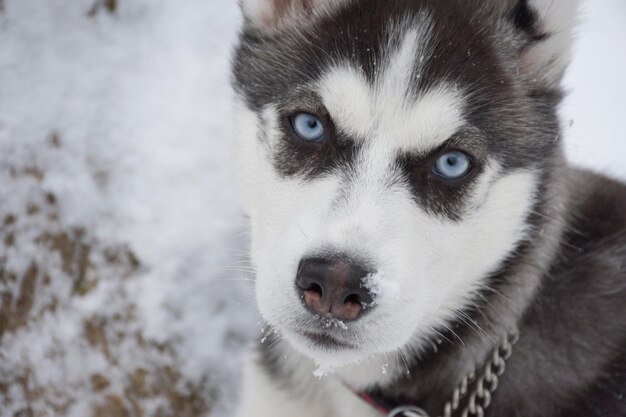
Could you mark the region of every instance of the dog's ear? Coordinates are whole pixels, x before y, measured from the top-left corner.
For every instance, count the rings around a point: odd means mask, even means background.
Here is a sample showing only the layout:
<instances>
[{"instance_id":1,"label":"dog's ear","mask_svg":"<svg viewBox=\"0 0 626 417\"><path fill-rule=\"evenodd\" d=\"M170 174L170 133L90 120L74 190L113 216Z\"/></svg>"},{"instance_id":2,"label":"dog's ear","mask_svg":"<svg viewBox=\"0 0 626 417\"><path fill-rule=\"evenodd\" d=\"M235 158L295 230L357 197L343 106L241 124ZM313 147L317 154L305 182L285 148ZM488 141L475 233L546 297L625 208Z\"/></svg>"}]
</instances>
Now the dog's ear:
<instances>
[{"instance_id":1,"label":"dog's ear","mask_svg":"<svg viewBox=\"0 0 626 417\"><path fill-rule=\"evenodd\" d=\"M349 0L239 0L244 17L246 25L255 29L266 30L270 30L298 22L302 22L324 11L330 10L334 7L337 7Z\"/></svg>"},{"instance_id":2,"label":"dog's ear","mask_svg":"<svg viewBox=\"0 0 626 417\"><path fill-rule=\"evenodd\" d=\"M519 54L519 68L523 76L529 80L549 88L558 86L571 59L574 36L574 30L578 21L580 0L507 0L501 2L499 7L504 7L508 10L502 10L508 20L522 39Z\"/></svg>"}]
</instances>

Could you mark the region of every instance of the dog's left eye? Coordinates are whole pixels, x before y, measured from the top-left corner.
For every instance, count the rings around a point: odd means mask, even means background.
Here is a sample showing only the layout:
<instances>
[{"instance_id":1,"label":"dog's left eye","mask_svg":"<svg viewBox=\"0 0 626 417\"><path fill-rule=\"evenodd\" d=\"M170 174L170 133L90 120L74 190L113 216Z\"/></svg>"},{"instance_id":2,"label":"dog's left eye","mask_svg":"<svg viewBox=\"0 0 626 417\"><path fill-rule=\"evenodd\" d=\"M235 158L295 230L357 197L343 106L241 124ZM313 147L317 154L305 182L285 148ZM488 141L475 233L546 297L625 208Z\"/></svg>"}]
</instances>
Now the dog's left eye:
<instances>
[{"instance_id":1,"label":"dog's left eye","mask_svg":"<svg viewBox=\"0 0 626 417\"><path fill-rule=\"evenodd\" d=\"M298 137L306 141L315 142L323 142L325 131L323 123L319 117L308 113L299 113L292 117L291 122L294 131Z\"/></svg>"},{"instance_id":2,"label":"dog's left eye","mask_svg":"<svg viewBox=\"0 0 626 417\"><path fill-rule=\"evenodd\" d=\"M472 163L470 157L465 153L458 151L452 151L446 153L439 157L435 163L434 170L435 174L447 180L457 180L466 176L472 170Z\"/></svg>"}]
</instances>

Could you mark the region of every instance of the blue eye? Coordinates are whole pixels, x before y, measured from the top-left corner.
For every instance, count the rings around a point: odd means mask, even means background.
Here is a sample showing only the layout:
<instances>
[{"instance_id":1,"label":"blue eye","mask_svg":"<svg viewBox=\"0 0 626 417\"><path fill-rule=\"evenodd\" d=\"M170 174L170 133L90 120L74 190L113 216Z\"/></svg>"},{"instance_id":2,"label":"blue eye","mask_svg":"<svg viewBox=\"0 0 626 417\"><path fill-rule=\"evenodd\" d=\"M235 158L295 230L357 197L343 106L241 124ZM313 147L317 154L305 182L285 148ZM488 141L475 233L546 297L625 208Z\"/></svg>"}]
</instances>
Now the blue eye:
<instances>
[{"instance_id":1,"label":"blue eye","mask_svg":"<svg viewBox=\"0 0 626 417\"><path fill-rule=\"evenodd\" d=\"M435 174L447 180L456 180L464 177L470 172L472 165L470 158L467 154L459 151L453 151L443 154L436 162L434 168Z\"/></svg>"},{"instance_id":2,"label":"blue eye","mask_svg":"<svg viewBox=\"0 0 626 417\"><path fill-rule=\"evenodd\" d=\"M297 113L292 119L292 126L297 136L306 141L317 142L321 142L324 138L325 133L323 124L319 117L306 113Z\"/></svg>"}]
</instances>

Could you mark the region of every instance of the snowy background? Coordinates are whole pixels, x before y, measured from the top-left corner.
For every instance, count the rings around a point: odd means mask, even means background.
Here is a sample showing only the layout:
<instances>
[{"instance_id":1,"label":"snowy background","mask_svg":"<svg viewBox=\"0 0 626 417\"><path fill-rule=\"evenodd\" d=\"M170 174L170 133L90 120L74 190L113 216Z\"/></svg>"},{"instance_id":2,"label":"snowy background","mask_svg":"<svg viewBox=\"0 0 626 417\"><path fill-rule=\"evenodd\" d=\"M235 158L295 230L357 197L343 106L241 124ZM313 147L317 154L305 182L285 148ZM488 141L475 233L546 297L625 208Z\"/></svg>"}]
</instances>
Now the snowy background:
<instances>
[{"instance_id":1,"label":"snowy background","mask_svg":"<svg viewBox=\"0 0 626 417\"><path fill-rule=\"evenodd\" d=\"M231 100L229 85L229 57L240 19L234 0L0 0L0 417L51 416L89 417L190 416L225 417L231 415L242 349L262 328L254 306L250 267L247 261L245 223L233 188ZM626 3L622 0L589 0L574 64L566 79L572 92L563 109L569 156L576 162L626 179L624 124L626 117L626 84L623 73L626 62Z\"/></svg>"}]
</instances>

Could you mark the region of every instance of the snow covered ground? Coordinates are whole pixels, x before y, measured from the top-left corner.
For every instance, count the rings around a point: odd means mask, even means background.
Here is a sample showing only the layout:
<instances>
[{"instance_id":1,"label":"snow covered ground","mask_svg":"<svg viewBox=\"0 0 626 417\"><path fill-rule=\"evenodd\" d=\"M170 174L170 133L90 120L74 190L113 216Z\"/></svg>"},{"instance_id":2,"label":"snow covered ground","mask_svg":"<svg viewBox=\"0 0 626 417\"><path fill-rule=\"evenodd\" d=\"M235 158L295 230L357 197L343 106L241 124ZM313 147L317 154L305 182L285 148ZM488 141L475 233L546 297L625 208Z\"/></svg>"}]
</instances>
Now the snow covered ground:
<instances>
[{"instance_id":1,"label":"snow covered ground","mask_svg":"<svg viewBox=\"0 0 626 417\"><path fill-rule=\"evenodd\" d=\"M623 159L626 152L626 136L623 125L626 120L626 79L623 74L626 63L626 2L622 0L585 0L576 52L573 63L564 82L571 93L564 103L562 112L568 156L574 163L626 180L626 164Z\"/></svg>"},{"instance_id":2,"label":"snow covered ground","mask_svg":"<svg viewBox=\"0 0 626 417\"><path fill-rule=\"evenodd\" d=\"M229 55L240 20L234 0L100 0L94 8L95 0L0 0L0 417L23 416L228 416L232 407L242 349L262 328L255 307L246 252L245 222L239 210L233 184L231 103L228 77ZM566 80L573 91L563 111L568 137L568 153L577 162L626 179L625 146L621 124L626 118L626 83L622 74L626 61L626 4L621 0L596 0L589 4L575 63Z\"/></svg>"}]
</instances>

